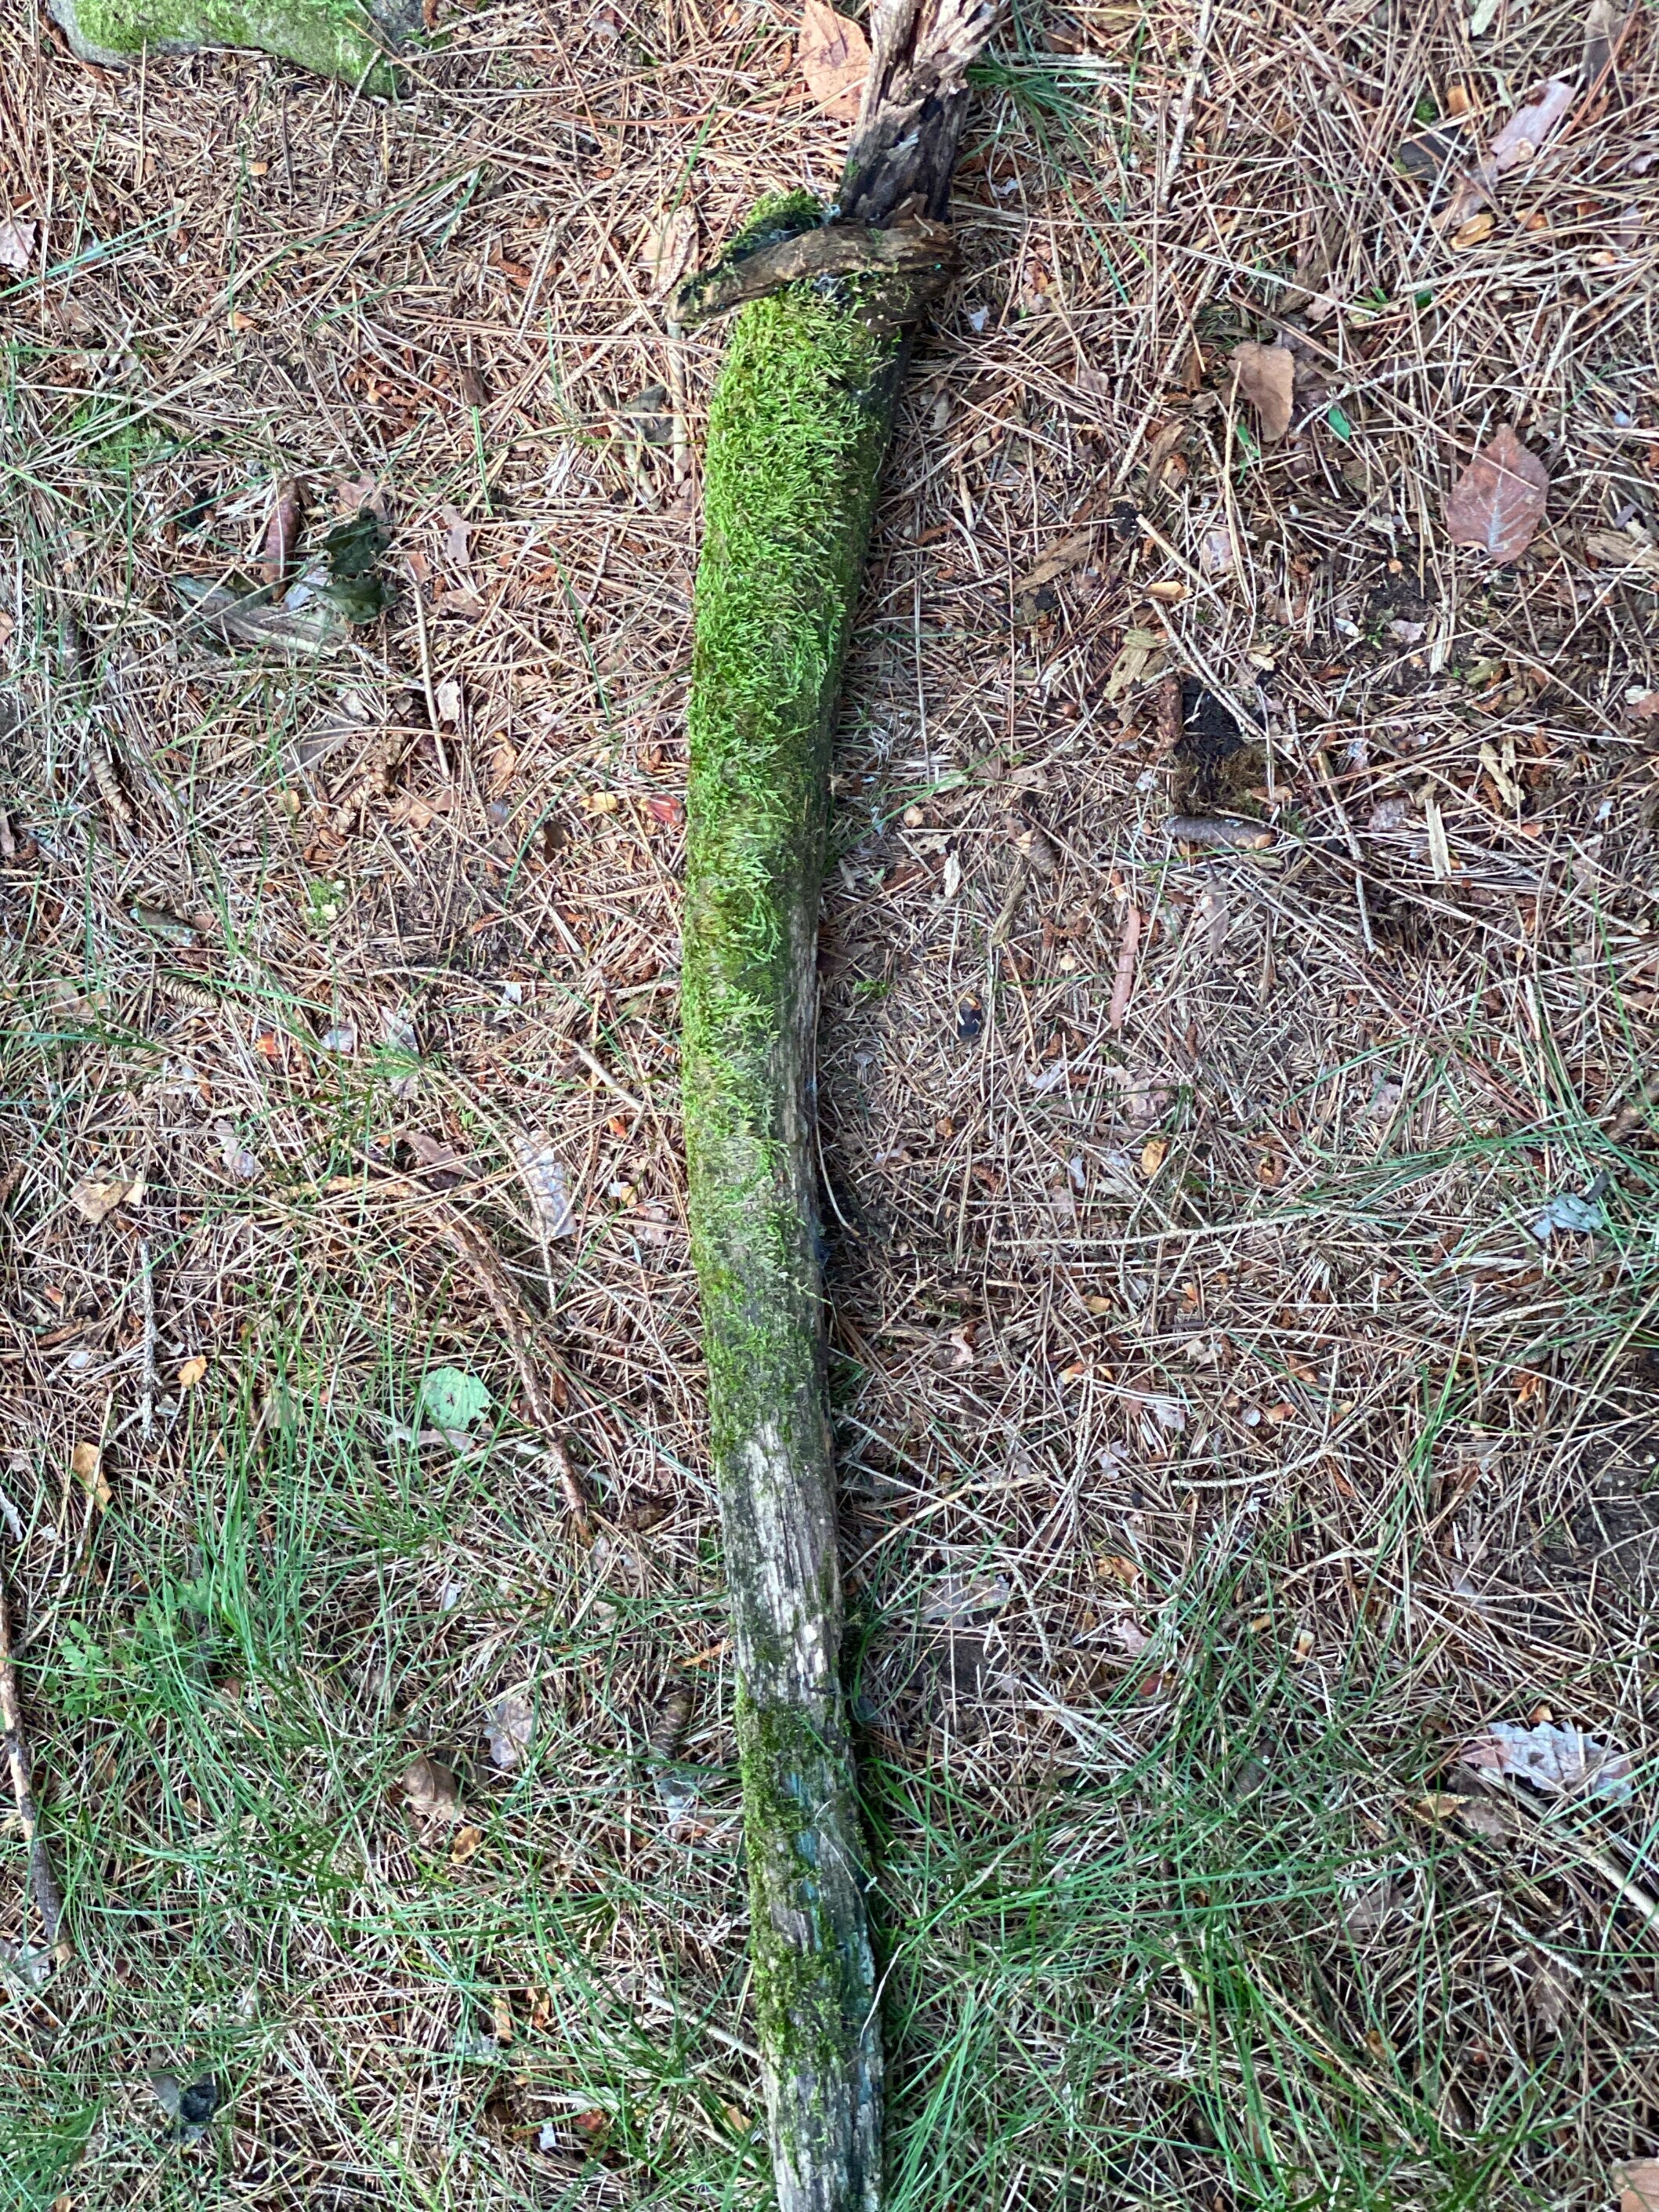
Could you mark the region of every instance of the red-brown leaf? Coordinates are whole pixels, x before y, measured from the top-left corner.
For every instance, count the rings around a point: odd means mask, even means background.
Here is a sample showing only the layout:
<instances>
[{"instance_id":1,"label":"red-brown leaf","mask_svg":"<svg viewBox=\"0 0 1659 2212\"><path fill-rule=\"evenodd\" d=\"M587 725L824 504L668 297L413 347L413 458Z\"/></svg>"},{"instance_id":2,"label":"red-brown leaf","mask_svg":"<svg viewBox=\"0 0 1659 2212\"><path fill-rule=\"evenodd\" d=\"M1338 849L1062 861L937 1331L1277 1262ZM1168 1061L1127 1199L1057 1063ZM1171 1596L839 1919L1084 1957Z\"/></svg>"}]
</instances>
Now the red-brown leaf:
<instances>
[{"instance_id":1,"label":"red-brown leaf","mask_svg":"<svg viewBox=\"0 0 1659 2212\"><path fill-rule=\"evenodd\" d=\"M279 587L284 581L294 556L304 518L304 489L299 479L285 479L278 485L273 508L265 531L258 568L263 582Z\"/></svg>"},{"instance_id":2,"label":"red-brown leaf","mask_svg":"<svg viewBox=\"0 0 1659 2212\"><path fill-rule=\"evenodd\" d=\"M871 58L870 46L860 25L836 14L827 0L805 0L802 27L798 49L798 62L808 89L823 113L841 120L856 120Z\"/></svg>"},{"instance_id":3,"label":"red-brown leaf","mask_svg":"<svg viewBox=\"0 0 1659 2212\"><path fill-rule=\"evenodd\" d=\"M1480 547L1498 565L1512 564L1522 556L1546 517L1549 479L1542 463L1522 443L1512 427L1505 424L1459 477L1447 499L1443 514L1451 543Z\"/></svg>"}]
</instances>

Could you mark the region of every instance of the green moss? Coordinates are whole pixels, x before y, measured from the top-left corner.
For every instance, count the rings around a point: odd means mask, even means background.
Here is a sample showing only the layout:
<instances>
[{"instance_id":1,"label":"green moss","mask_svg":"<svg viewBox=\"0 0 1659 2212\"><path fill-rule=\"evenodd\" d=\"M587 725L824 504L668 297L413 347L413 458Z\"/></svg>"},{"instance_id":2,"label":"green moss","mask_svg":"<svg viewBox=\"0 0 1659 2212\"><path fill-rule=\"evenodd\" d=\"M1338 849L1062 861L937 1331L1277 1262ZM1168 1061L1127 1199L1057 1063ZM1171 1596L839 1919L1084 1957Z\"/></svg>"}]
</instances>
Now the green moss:
<instances>
[{"instance_id":1,"label":"green moss","mask_svg":"<svg viewBox=\"0 0 1659 2212\"><path fill-rule=\"evenodd\" d=\"M737 1717L749 1850L755 2002L763 2050L808 2105L830 2096L844 2097L848 2075L871 2075L868 2094L876 2097L875 1972L860 1893L848 1874L862 1858L856 1837L842 1832L830 1808L853 1806L851 1762L847 1744L829 1740L821 1726L798 1707L759 1707L740 1690ZM781 1923L802 1932L792 1942L779 1936Z\"/></svg>"},{"instance_id":2,"label":"green moss","mask_svg":"<svg viewBox=\"0 0 1659 2212\"><path fill-rule=\"evenodd\" d=\"M147 47L225 46L252 48L380 94L392 91L396 76L371 13L357 0L58 0L54 10L77 42L97 58L117 58L138 53Z\"/></svg>"},{"instance_id":3,"label":"green moss","mask_svg":"<svg viewBox=\"0 0 1659 2212\"><path fill-rule=\"evenodd\" d=\"M754 1990L781 2204L866 2209L878 2203L880 2059L858 1821L836 1667L840 1620L808 1094L818 897L826 839L831 726L902 357L902 341L872 334L830 289L800 284L746 307L737 319L712 403L705 484L705 536L696 596L682 996L684 1091L692 1245L702 1298L711 1425L740 1679L738 1726L750 1884ZM749 240L820 219L814 203L797 195L757 210Z\"/></svg>"},{"instance_id":4,"label":"green moss","mask_svg":"<svg viewBox=\"0 0 1659 2212\"><path fill-rule=\"evenodd\" d=\"M153 414L137 410L118 396L97 395L81 404L71 420L82 459L94 465L121 474L167 456L177 443L159 426Z\"/></svg>"},{"instance_id":5,"label":"green moss","mask_svg":"<svg viewBox=\"0 0 1659 2212\"><path fill-rule=\"evenodd\" d=\"M821 1425L815 1370L802 1368L801 1348L815 1344L817 1279L808 1198L788 1161L785 1120L802 1105L781 1079L811 994L812 944L826 826L830 723L885 446L898 346L872 335L834 301L798 287L748 307L738 318L711 408L705 496L705 544L697 582L692 697L684 978L684 1078L694 1249L702 1285L715 1455L748 1427L756 1404L782 1409L788 1425Z\"/></svg>"}]
</instances>

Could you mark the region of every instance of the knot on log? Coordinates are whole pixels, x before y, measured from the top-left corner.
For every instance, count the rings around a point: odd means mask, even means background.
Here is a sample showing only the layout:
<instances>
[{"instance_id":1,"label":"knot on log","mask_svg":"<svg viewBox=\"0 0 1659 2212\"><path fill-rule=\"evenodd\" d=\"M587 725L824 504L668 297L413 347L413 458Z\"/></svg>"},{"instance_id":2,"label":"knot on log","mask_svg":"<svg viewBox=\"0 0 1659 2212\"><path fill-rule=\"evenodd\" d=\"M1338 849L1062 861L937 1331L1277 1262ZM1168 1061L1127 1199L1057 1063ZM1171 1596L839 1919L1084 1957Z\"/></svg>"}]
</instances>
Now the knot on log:
<instances>
[{"instance_id":1,"label":"knot on log","mask_svg":"<svg viewBox=\"0 0 1659 2212\"><path fill-rule=\"evenodd\" d=\"M745 251L741 246L686 281L674 299L674 319L687 328L798 283L807 282L830 291L844 309L876 333L887 334L915 319L948 287L960 264L955 236L945 223L915 217L882 229L857 223L831 224L784 236Z\"/></svg>"}]
</instances>

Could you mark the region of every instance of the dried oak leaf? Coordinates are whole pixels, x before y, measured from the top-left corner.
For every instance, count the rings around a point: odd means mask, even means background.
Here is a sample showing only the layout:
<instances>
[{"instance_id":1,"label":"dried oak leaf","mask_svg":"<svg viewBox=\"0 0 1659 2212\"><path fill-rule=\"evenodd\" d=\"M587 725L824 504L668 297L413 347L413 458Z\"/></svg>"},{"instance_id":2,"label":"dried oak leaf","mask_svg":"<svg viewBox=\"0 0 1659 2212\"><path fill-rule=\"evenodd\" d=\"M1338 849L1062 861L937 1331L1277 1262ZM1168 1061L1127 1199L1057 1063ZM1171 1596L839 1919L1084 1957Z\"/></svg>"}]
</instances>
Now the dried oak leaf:
<instances>
[{"instance_id":1,"label":"dried oak leaf","mask_svg":"<svg viewBox=\"0 0 1659 2212\"><path fill-rule=\"evenodd\" d=\"M518 1765L534 1734L535 1717L532 1701L520 1692L507 1692L494 1699L487 1708L484 1730L492 1762L498 1769L511 1770Z\"/></svg>"},{"instance_id":2,"label":"dried oak leaf","mask_svg":"<svg viewBox=\"0 0 1659 2212\"><path fill-rule=\"evenodd\" d=\"M112 1503L112 1492L103 1469L101 1449L97 1443L83 1440L73 1445L70 1462L71 1474L101 1509L107 1510Z\"/></svg>"},{"instance_id":3,"label":"dried oak leaf","mask_svg":"<svg viewBox=\"0 0 1659 2212\"><path fill-rule=\"evenodd\" d=\"M1644 2158L1624 2163L1613 2170L1611 2181L1620 2191L1618 2212L1659 2212L1659 2158Z\"/></svg>"},{"instance_id":4,"label":"dried oak leaf","mask_svg":"<svg viewBox=\"0 0 1659 2212\"><path fill-rule=\"evenodd\" d=\"M455 1775L447 1765L420 1754L404 1769L403 1788L410 1812L422 1820L457 1821L463 1818Z\"/></svg>"},{"instance_id":5,"label":"dried oak leaf","mask_svg":"<svg viewBox=\"0 0 1659 2212\"><path fill-rule=\"evenodd\" d=\"M871 49L860 27L836 13L825 0L805 0L802 27L797 51L798 65L810 93L823 113L839 120L855 121L860 110L863 86L870 68Z\"/></svg>"},{"instance_id":6,"label":"dried oak leaf","mask_svg":"<svg viewBox=\"0 0 1659 2212\"><path fill-rule=\"evenodd\" d=\"M40 225L34 218L9 217L0 222L0 267L26 275L32 266Z\"/></svg>"},{"instance_id":7,"label":"dried oak leaf","mask_svg":"<svg viewBox=\"0 0 1659 2212\"><path fill-rule=\"evenodd\" d=\"M144 1177L103 1180L89 1176L82 1179L70 1194L72 1203L88 1222L97 1226L119 1207L142 1203L145 1194Z\"/></svg>"},{"instance_id":8,"label":"dried oak leaf","mask_svg":"<svg viewBox=\"0 0 1659 2212\"><path fill-rule=\"evenodd\" d=\"M1443 513L1448 535L1453 544L1480 547L1496 564L1509 565L1521 559L1544 520L1550 481L1542 463L1522 443L1512 427L1504 424L1459 477L1447 498Z\"/></svg>"},{"instance_id":9,"label":"dried oak leaf","mask_svg":"<svg viewBox=\"0 0 1659 2212\"><path fill-rule=\"evenodd\" d=\"M1249 340L1236 347L1231 356L1240 389L1255 412L1264 445L1275 444L1287 434L1292 418L1295 370L1294 356L1283 346L1264 346Z\"/></svg>"}]
</instances>

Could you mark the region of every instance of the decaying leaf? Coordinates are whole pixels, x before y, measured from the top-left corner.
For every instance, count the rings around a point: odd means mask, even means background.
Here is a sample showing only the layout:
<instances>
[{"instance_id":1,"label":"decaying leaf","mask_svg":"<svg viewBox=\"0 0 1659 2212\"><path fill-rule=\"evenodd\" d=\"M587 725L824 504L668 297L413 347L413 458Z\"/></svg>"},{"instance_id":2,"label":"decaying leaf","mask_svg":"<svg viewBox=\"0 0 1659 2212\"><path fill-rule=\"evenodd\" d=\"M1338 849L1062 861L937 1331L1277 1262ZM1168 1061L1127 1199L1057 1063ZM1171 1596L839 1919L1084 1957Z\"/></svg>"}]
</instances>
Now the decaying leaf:
<instances>
[{"instance_id":1,"label":"decaying leaf","mask_svg":"<svg viewBox=\"0 0 1659 2212\"><path fill-rule=\"evenodd\" d=\"M544 1241L557 1240L574 1234L576 1224L566 1171L545 1135L514 1133L510 1140L514 1159L531 1203L537 1234Z\"/></svg>"},{"instance_id":2,"label":"decaying leaf","mask_svg":"<svg viewBox=\"0 0 1659 2212\"><path fill-rule=\"evenodd\" d=\"M1568 2011L1573 1990L1565 1968L1553 1961L1542 1959L1536 1966L1527 1994L1529 2008L1548 2032L1558 2032Z\"/></svg>"},{"instance_id":3,"label":"decaying leaf","mask_svg":"<svg viewBox=\"0 0 1659 2212\"><path fill-rule=\"evenodd\" d=\"M1162 641L1156 634L1139 628L1125 630L1121 646L1106 680L1105 699L1111 703L1126 696L1133 687L1157 672L1163 657L1157 652Z\"/></svg>"},{"instance_id":4,"label":"decaying leaf","mask_svg":"<svg viewBox=\"0 0 1659 2212\"><path fill-rule=\"evenodd\" d=\"M1478 547L1499 566L1513 563L1523 556L1545 518L1550 480L1541 461L1523 445L1510 425L1504 425L1459 477L1447 499L1444 513L1448 534L1452 543Z\"/></svg>"},{"instance_id":5,"label":"decaying leaf","mask_svg":"<svg viewBox=\"0 0 1659 2212\"><path fill-rule=\"evenodd\" d=\"M20 274L26 274L32 268L40 233L40 224L36 219L14 216L0 219L0 266Z\"/></svg>"},{"instance_id":6,"label":"decaying leaf","mask_svg":"<svg viewBox=\"0 0 1659 2212\"><path fill-rule=\"evenodd\" d=\"M1584 1791L1623 1802L1632 1795L1632 1766L1628 1755L1575 1729L1545 1722L1532 1727L1498 1721L1467 1742L1459 1754L1461 1763L1474 1771L1511 1780L1523 1780L1547 1794L1559 1795Z\"/></svg>"},{"instance_id":7,"label":"decaying leaf","mask_svg":"<svg viewBox=\"0 0 1659 2212\"><path fill-rule=\"evenodd\" d=\"M1288 433L1293 413L1295 360L1285 346L1264 346L1249 340L1236 347L1231 356L1240 390L1255 413L1263 445L1275 444Z\"/></svg>"},{"instance_id":8,"label":"decaying leaf","mask_svg":"<svg viewBox=\"0 0 1659 2212\"><path fill-rule=\"evenodd\" d=\"M1013 596L1017 599L1026 597L1068 572L1087 556L1094 543L1095 529L1086 526L1066 536L1013 585Z\"/></svg>"},{"instance_id":9,"label":"decaying leaf","mask_svg":"<svg viewBox=\"0 0 1659 2212\"><path fill-rule=\"evenodd\" d=\"M258 1180L263 1173L262 1164L258 1157L243 1145L232 1121L227 1119L214 1124L214 1133L219 1143L221 1157L227 1172L234 1181L251 1182Z\"/></svg>"},{"instance_id":10,"label":"decaying leaf","mask_svg":"<svg viewBox=\"0 0 1659 2212\"><path fill-rule=\"evenodd\" d=\"M447 1766L422 1754L416 1758L404 1771L402 1784L408 1808L416 1818L424 1820L458 1820L462 1817L456 1777Z\"/></svg>"},{"instance_id":11,"label":"decaying leaf","mask_svg":"<svg viewBox=\"0 0 1659 2212\"><path fill-rule=\"evenodd\" d=\"M647 234L644 258L658 296L671 295L696 262L699 228L696 211L691 204L683 201L664 212Z\"/></svg>"},{"instance_id":12,"label":"decaying leaf","mask_svg":"<svg viewBox=\"0 0 1659 2212\"><path fill-rule=\"evenodd\" d=\"M1508 120L1489 143L1489 161L1493 170L1499 175L1533 159L1567 115L1577 94L1572 80L1557 77L1546 82Z\"/></svg>"},{"instance_id":13,"label":"decaying leaf","mask_svg":"<svg viewBox=\"0 0 1659 2212\"><path fill-rule=\"evenodd\" d=\"M518 1765L534 1734L534 1709L529 1698L520 1692L507 1692L493 1700L486 1709L485 1735L493 1764L502 1770L511 1770Z\"/></svg>"},{"instance_id":14,"label":"decaying leaf","mask_svg":"<svg viewBox=\"0 0 1659 2212\"><path fill-rule=\"evenodd\" d=\"M84 1218L96 1226L119 1207L141 1204L146 1191L143 1175L135 1177L103 1180L87 1176L71 1191L71 1201Z\"/></svg>"},{"instance_id":15,"label":"decaying leaf","mask_svg":"<svg viewBox=\"0 0 1659 2212\"><path fill-rule=\"evenodd\" d=\"M1611 0L1592 0L1585 18L1582 77L1585 85L1593 90L1610 66L1618 50L1626 21L1625 12Z\"/></svg>"},{"instance_id":16,"label":"decaying leaf","mask_svg":"<svg viewBox=\"0 0 1659 2212\"><path fill-rule=\"evenodd\" d=\"M1452 234L1450 242L1454 251L1465 251L1482 243L1492 235L1496 225L1496 217L1488 210L1481 210L1475 213L1459 224Z\"/></svg>"},{"instance_id":17,"label":"decaying leaf","mask_svg":"<svg viewBox=\"0 0 1659 2212\"><path fill-rule=\"evenodd\" d=\"M471 540L474 527L453 504L445 503L441 510L441 519L444 526L443 549L445 560L452 569L465 574L471 568Z\"/></svg>"},{"instance_id":18,"label":"decaying leaf","mask_svg":"<svg viewBox=\"0 0 1659 2212\"><path fill-rule=\"evenodd\" d=\"M839 120L855 120L859 112L863 86L869 71L872 51L860 25L837 14L824 0L805 0L802 27L798 46L798 63L809 91L823 112Z\"/></svg>"},{"instance_id":19,"label":"decaying leaf","mask_svg":"<svg viewBox=\"0 0 1659 2212\"><path fill-rule=\"evenodd\" d=\"M70 1462L70 1473L101 1509L108 1509L112 1502L112 1493L103 1468L100 1446L92 1442L84 1440L76 1443L72 1448Z\"/></svg>"},{"instance_id":20,"label":"decaying leaf","mask_svg":"<svg viewBox=\"0 0 1659 2212\"><path fill-rule=\"evenodd\" d=\"M428 1370L421 1384L420 1406L422 1414L446 1433L465 1433L489 1408L492 1401L489 1389L479 1377L455 1368L445 1366Z\"/></svg>"},{"instance_id":21,"label":"decaying leaf","mask_svg":"<svg viewBox=\"0 0 1659 2212\"><path fill-rule=\"evenodd\" d=\"M1659 2212L1659 2158L1643 2158L1613 2167L1611 2178L1612 2185L1620 2191L1618 2212Z\"/></svg>"},{"instance_id":22,"label":"decaying leaf","mask_svg":"<svg viewBox=\"0 0 1659 2212\"><path fill-rule=\"evenodd\" d=\"M304 488L301 480L289 477L278 484L270 518L266 526L258 568L263 582L271 587L283 586L295 552L304 518Z\"/></svg>"}]
</instances>

